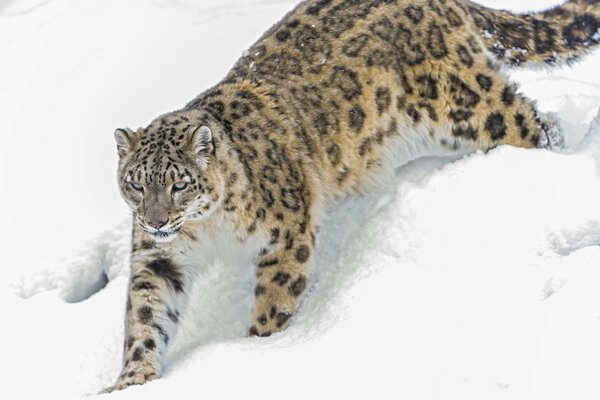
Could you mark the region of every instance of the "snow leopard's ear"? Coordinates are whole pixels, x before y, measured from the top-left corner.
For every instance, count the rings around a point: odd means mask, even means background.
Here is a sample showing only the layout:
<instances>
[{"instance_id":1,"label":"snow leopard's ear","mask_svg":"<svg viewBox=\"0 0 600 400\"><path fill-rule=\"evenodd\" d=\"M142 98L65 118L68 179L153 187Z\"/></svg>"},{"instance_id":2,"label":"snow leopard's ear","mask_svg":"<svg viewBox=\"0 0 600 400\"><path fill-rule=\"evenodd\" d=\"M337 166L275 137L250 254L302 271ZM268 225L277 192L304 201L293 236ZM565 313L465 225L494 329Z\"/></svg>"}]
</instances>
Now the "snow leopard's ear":
<instances>
[{"instance_id":1,"label":"snow leopard's ear","mask_svg":"<svg viewBox=\"0 0 600 400\"><path fill-rule=\"evenodd\" d=\"M136 135L134 131L128 128L122 129L118 128L115 132L114 135L118 150L119 155L122 159L132 148L135 142Z\"/></svg>"},{"instance_id":2,"label":"snow leopard's ear","mask_svg":"<svg viewBox=\"0 0 600 400\"><path fill-rule=\"evenodd\" d=\"M214 155L215 151L215 147L213 135L212 130L207 126L203 125L193 129L190 139L191 148L193 153L197 154L200 158L205 160L205 163L210 155Z\"/></svg>"}]
</instances>

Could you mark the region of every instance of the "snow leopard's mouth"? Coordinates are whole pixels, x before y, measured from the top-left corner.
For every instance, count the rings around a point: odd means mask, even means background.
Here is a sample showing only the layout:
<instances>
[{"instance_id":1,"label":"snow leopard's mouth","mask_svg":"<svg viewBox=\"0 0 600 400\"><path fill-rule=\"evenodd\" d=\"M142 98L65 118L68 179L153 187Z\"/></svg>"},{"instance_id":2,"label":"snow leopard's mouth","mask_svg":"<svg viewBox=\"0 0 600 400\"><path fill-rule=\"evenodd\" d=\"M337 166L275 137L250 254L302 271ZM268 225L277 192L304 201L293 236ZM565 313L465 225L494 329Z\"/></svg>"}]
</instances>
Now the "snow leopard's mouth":
<instances>
[{"instance_id":1,"label":"snow leopard's mouth","mask_svg":"<svg viewBox=\"0 0 600 400\"><path fill-rule=\"evenodd\" d=\"M182 229L182 225L175 228L170 229L166 230L152 230L145 229L148 234L157 242L162 242L160 243L168 242L172 241Z\"/></svg>"}]
</instances>

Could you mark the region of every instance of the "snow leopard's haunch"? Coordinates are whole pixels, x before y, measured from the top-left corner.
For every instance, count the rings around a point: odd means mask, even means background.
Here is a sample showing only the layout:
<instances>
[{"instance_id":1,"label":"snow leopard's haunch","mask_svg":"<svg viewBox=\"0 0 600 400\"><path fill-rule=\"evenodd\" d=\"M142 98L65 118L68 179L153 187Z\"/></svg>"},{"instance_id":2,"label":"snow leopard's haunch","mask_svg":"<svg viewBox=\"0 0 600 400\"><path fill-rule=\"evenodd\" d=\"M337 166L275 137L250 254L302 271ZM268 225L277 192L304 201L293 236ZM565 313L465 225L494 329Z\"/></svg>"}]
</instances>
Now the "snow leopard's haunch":
<instances>
[{"instance_id":1,"label":"snow leopard's haunch","mask_svg":"<svg viewBox=\"0 0 600 400\"><path fill-rule=\"evenodd\" d=\"M504 144L537 148L553 141L553 124L542 120L532 102L519 93L500 68L497 59L513 64L535 61L553 64L563 59L569 61L598 42L598 1L574 1L549 11L523 16L487 9L464 0L311 0L302 3L247 50L222 82L197 97L181 109L159 117L148 126L139 130L120 129L115 132L119 155L118 181L123 197L134 212L130 283L128 295L123 369L113 390L159 378L164 355L179 324L198 267L210 262L221 237L227 251L234 247L256 267L255 303L247 334L267 337L288 326L310 284L309 268L323 211L341 196L367 191L393 173L395 167L422 156L463 154Z\"/></svg>"}]
</instances>

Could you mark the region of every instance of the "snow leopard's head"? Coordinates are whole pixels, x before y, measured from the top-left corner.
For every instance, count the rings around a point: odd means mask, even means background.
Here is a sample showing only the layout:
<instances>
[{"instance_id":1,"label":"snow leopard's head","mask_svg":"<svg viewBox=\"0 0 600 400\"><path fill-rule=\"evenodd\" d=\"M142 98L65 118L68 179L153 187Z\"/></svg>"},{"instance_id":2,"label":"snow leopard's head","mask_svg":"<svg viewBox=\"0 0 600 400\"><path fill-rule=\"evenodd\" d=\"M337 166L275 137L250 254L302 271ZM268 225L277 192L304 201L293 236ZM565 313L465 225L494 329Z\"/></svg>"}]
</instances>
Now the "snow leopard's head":
<instances>
[{"instance_id":1,"label":"snow leopard's head","mask_svg":"<svg viewBox=\"0 0 600 400\"><path fill-rule=\"evenodd\" d=\"M223 180L215 158L216 150L213 130L219 127L209 125L206 121L199 121L188 115L175 113L159 118L148 127L135 132L129 129L117 129L115 133L119 156L118 180L122 196L133 211L140 226L157 242L171 241L183 228L187 221L205 218L211 215L220 205L223 193Z\"/></svg>"}]
</instances>

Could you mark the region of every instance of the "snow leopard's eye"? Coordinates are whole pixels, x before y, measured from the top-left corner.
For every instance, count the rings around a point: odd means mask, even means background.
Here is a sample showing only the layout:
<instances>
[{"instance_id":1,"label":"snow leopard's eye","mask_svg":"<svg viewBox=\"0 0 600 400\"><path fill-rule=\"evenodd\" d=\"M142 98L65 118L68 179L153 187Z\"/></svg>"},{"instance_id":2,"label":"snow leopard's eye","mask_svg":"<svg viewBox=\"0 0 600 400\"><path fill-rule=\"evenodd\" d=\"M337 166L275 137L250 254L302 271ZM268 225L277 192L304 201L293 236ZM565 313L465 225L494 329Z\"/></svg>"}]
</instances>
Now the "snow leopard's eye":
<instances>
[{"instance_id":1,"label":"snow leopard's eye","mask_svg":"<svg viewBox=\"0 0 600 400\"><path fill-rule=\"evenodd\" d=\"M135 190L141 192L145 191L144 190L143 185L138 182L131 182L131 187Z\"/></svg>"},{"instance_id":2,"label":"snow leopard's eye","mask_svg":"<svg viewBox=\"0 0 600 400\"><path fill-rule=\"evenodd\" d=\"M188 184L187 182L183 181L182 181L174 184L172 190L174 191L172 192L181 191L187 188Z\"/></svg>"}]
</instances>

